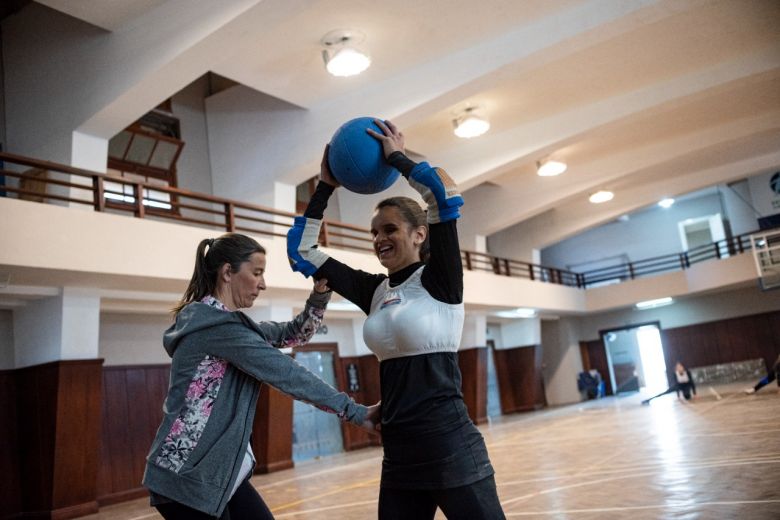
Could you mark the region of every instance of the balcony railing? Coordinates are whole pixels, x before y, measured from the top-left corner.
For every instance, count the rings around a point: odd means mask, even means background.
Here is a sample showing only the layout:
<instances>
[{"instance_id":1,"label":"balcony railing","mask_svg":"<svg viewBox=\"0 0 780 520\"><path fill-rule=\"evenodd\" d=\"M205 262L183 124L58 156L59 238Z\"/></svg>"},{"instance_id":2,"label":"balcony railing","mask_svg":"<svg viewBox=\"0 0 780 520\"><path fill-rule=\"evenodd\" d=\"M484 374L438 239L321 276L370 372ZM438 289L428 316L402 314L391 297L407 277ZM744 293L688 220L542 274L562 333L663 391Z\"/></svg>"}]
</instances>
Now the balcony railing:
<instances>
[{"instance_id":1,"label":"balcony railing","mask_svg":"<svg viewBox=\"0 0 780 520\"><path fill-rule=\"evenodd\" d=\"M2 168L0 175L19 180L18 186L0 186L0 191L30 201L91 206L94 211L130 214L138 218L177 222L209 229L281 237L292 224L295 214L258 205L174 188L155 183L135 181L7 153L0 153L0 161L34 169L39 175L33 178L29 172L21 173ZM491 272L497 275L524 278L529 280L580 288L594 287L672 271L684 270L699 262L733 256L751 249L751 232L683 252L577 273L572 271L499 257L485 253L461 250L462 263L466 270ZM372 252L370 232L365 228L326 219L320 238L322 246Z\"/></svg>"},{"instance_id":2,"label":"balcony railing","mask_svg":"<svg viewBox=\"0 0 780 520\"><path fill-rule=\"evenodd\" d=\"M721 259L743 253L752 249L750 236L756 232L751 232L697 247L687 251L660 256L587 271L581 273L582 287L587 288L612 283L616 283L663 273L688 269L694 264L714 259Z\"/></svg>"}]
</instances>

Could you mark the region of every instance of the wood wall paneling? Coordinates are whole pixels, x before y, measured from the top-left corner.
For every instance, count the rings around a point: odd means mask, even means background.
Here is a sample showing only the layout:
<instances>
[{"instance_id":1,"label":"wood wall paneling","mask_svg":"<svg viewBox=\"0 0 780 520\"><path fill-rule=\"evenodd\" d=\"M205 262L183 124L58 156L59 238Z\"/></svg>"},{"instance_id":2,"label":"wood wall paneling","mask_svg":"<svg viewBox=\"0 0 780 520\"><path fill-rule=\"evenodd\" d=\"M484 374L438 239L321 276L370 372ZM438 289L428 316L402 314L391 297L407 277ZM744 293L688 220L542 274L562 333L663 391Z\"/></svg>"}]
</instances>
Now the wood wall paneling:
<instances>
[{"instance_id":1,"label":"wood wall paneling","mask_svg":"<svg viewBox=\"0 0 780 520\"><path fill-rule=\"evenodd\" d=\"M147 495L146 489L141 486L146 457L163 416L162 407L167 394L170 371L170 364L156 365L107 366L103 371L103 398L101 407L102 431L100 453L101 463L98 470L98 501L102 506Z\"/></svg>"},{"instance_id":2,"label":"wood wall paneling","mask_svg":"<svg viewBox=\"0 0 780 520\"><path fill-rule=\"evenodd\" d=\"M21 493L20 514L27 518L48 518L67 519L97 512L96 487L100 436L101 366L103 361L99 360L60 361L16 370L17 420L17 438L19 450Z\"/></svg>"},{"instance_id":3,"label":"wood wall paneling","mask_svg":"<svg viewBox=\"0 0 780 520\"><path fill-rule=\"evenodd\" d=\"M488 348L471 348L458 351L458 362L462 377L462 391L467 409L470 417L475 424L481 424L487 422L487 362Z\"/></svg>"},{"instance_id":4,"label":"wood wall paneling","mask_svg":"<svg viewBox=\"0 0 780 520\"><path fill-rule=\"evenodd\" d=\"M3 485L0 485L0 518L7 518L19 513L22 509L21 495L22 489L20 480L19 451L19 441L17 431L17 412L16 371L12 370L0 371L0 426L0 467L0 473L3 477Z\"/></svg>"},{"instance_id":5,"label":"wood wall paneling","mask_svg":"<svg viewBox=\"0 0 780 520\"><path fill-rule=\"evenodd\" d=\"M543 384L541 370L541 347L536 345L506 349L494 350L494 357L499 387L502 413L504 414L538 409L544 406Z\"/></svg>"},{"instance_id":6,"label":"wood wall paneling","mask_svg":"<svg viewBox=\"0 0 780 520\"><path fill-rule=\"evenodd\" d=\"M366 405L373 405L381 399L381 391L379 381L379 362L373 354L368 356L341 357L338 369L340 373L340 390L347 392L356 402ZM342 430L344 446L345 451L349 451L369 446L376 446L381 445L381 438L379 434L372 434L361 428L351 424L344 423ZM352 364L356 365L358 372L359 387L357 391L350 391L349 384L348 367Z\"/></svg>"},{"instance_id":7,"label":"wood wall paneling","mask_svg":"<svg viewBox=\"0 0 780 520\"><path fill-rule=\"evenodd\" d=\"M689 367L698 367L744 360L762 358L768 369L780 353L780 311L773 312L661 330L668 372L672 371L675 363L679 360Z\"/></svg>"},{"instance_id":8,"label":"wood wall paneling","mask_svg":"<svg viewBox=\"0 0 780 520\"><path fill-rule=\"evenodd\" d=\"M257 463L254 473L267 473L293 467L292 455L293 399L264 383L261 387L253 426L252 447Z\"/></svg>"}]
</instances>

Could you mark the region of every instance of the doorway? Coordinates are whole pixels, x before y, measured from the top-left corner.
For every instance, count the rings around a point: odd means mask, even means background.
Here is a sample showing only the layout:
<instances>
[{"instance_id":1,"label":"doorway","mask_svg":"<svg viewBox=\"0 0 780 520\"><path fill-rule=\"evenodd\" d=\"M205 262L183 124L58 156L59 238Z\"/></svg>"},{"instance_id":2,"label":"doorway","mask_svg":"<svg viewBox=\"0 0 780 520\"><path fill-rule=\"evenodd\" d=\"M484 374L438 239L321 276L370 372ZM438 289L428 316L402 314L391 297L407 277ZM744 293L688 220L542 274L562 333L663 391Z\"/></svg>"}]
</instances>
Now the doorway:
<instances>
[{"instance_id":1,"label":"doorway","mask_svg":"<svg viewBox=\"0 0 780 520\"><path fill-rule=\"evenodd\" d=\"M688 219L678 222L681 243L684 251L688 251L714 243L725 239L725 231L721 214L717 214L698 218Z\"/></svg>"},{"instance_id":2,"label":"doorway","mask_svg":"<svg viewBox=\"0 0 780 520\"><path fill-rule=\"evenodd\" d=\"M607 359L611 384L615 394L643 391L657 393L665 389L668 383L666 371L666 364L660 332L660 326L659 322L652 322L614 329L600 331Z\"/></svg>"},{"instance_id":3,"label":"doorway","mask_svg":"<svg viewBox=\"0 0 780 520\"><path fill-rule=\"evenodd\" d=\"M294 399L293 404L293 461L298 462L342 452L343 448L343 439L340 419L335 415L318 409L309 404ZM313 345L300 350L296 349L295 360L335 388L339 388L336 378L335 365L338 351L324 346L325 350L314 350L319 346Z\"/></svg>"}]
</instances>

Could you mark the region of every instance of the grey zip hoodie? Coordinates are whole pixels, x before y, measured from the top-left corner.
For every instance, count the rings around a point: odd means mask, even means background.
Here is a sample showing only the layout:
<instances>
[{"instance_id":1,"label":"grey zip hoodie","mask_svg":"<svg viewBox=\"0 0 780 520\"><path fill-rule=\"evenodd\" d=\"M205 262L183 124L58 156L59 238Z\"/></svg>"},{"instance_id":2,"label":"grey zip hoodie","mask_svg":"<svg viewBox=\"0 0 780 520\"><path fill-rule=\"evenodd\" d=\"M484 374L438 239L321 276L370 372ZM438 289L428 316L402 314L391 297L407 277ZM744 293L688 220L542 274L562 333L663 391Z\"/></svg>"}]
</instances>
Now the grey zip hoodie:
<instances>
[{"instance_id":1,"label":"grey zip hoodie","mask_svg":"<svg viewBox=\"0 0 780 520\"><path fill-rule=\"evenodd\" d=\"M241 312L226 312L202 303L192 303L180 311L175 322L164 334L164 347L172 359L169 389L163 408L164 416L147 458L143 484L154 493L217 517L223 513L238 475L250 436L261 382L265 382L296 399L311 403L358 425L366 419L367 407L356 403L344 393L333 388L293 359L275 348L299 345L308 341L322 318L330 293L320 294L313 292L306 303L304 311L289 322L255 322Z\"/></svg>"}]
</instances>

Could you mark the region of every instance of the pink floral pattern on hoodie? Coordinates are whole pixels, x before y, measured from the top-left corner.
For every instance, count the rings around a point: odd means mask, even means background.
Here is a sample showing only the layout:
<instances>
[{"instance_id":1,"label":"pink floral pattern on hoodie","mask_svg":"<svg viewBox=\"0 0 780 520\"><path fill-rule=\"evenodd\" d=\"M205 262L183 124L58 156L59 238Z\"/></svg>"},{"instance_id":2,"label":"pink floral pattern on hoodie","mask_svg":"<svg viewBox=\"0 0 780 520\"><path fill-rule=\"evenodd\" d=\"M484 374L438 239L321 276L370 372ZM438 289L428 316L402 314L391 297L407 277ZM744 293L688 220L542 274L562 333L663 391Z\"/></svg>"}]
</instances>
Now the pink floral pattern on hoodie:
<instances>
[{"instance_id":1,"label":"pink floral pattern on hoodie","mask_svg":"<svg viewBox=\"0 0 780 520\"><path fill-rule=\"evenodd\" d=\"M187 390L184 404L178 416L174 421L156 457L156 463L160 466L172 470L177 473L185 463L190 453L195 449L205 427L222 383L228 363L224 360L213 356L207 355L199 364ZM207 296L201 302L224 311L229 311L223 304L211 296Z\"/></svg>"}]
</instances>

